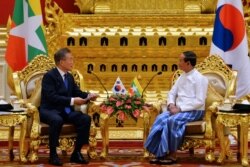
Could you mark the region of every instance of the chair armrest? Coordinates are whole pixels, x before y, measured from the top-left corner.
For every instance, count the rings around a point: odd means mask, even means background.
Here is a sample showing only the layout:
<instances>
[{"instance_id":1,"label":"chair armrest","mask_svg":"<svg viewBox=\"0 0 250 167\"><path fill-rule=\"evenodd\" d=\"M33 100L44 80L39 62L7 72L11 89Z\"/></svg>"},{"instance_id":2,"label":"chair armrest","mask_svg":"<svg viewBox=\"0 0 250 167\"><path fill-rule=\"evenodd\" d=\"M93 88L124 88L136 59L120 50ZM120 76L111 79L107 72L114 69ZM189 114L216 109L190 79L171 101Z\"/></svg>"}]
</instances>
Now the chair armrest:
<instances>
[{"instance_id":1,"label":"chair armrest","mask_svg":"<svg viewBox=\"0 0 250 167\"><path fill-rule=\"evenodd\" d=\"M218 110L218 106L222 103L218 102L213 102L211 106L209 106L206 110L205 117L204 119L206 123L205 137L205 138L210 139L215 138L215 130L213 124L215 124L216 115L215 114Z\"/></svg>"},{"instance_id":2,"label":"chair armrest","mask_svg":"<svg viewBox=\"0 0 250 167\"><path fill-rule=\"evenodd\" d=\"M79 111L86 114L88 113L88 103L86 104L78 105L74 105L74 107L75 111Z\"/></svg>"},{"instance_id":3,"label":"chair armrest","mask_svg":"<svg viewBox=\"0 0 250 167\"><path fill-rule=\"evenodd\" d=\"M219 106L223 103L221 102L213 102L211 106L209 106L207 110L209 110L213 113L219 112L218 111L218 106Z\"/></svg>"},{"instance_id":4,"label":"chair armrest","mask_svg":"<svg viewBox=\"0 0 250 167\"><path fill-rule=\"evenodd\" d=\"M160 100L157 102L152 103L152 107L154 108L154 112L157 112L158 114L162 113L162 112L167 110L167 102L165 101Z\"/></svg>"},{"instance_id":5,"label":"chair armrest","mask_svg":"<svg viewBox=\"0 0 250 167\"><path fill-rule=\"evenodd\" d=\"M85 113L89 115L93 115L95 112L99 113L100 107L99 105L95 104L95 102L93 101L88 102L87 104L79 105L75 105L74 107L75 111L82 111L80 112Z\"/></svg>"},{"instance_id":6,"label":"chair armrest","mask_svg":"<svg viewBox=\"0 0 250 167\"><path fill-rule=\"evenodd\" d=\"M28 125L28 130L30 130L30 138L33 139L37 139L40 135L40 118L38 108L30 103L24 103L24 107L27 108L27 112L29 117L30 117L31 121Z\"/></svg>"}]
</instances>

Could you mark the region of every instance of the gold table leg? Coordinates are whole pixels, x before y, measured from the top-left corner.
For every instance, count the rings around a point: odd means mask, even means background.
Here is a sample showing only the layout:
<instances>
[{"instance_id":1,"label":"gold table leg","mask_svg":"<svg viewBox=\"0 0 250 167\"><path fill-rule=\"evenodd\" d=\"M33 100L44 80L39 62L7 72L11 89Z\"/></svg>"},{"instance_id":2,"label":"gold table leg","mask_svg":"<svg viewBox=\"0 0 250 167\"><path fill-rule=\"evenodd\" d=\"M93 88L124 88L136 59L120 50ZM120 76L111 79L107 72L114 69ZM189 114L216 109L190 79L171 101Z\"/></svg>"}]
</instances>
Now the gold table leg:
<instances>
[{"instance_id":1,"label":"gold table leg","mask_svg":"<svg viewBox=\"0 0 250 167\"><path fill-rule=\"evenodd\" d=\"M9 128L9 132L8 143L9 157L10 161L13 161L14 160L13 145L14 131L14 126L10 126Z\"/></svg>"},{"instance_id":2,"label":"gold table leg","mask_svg":"<svg viewBox=\"0 0 250 167\"><path fill-rule=\"evenodd\" d=\"M27 126L27 115L25 114L19 114L21 115L15 114L17 115L13 114L8 115L1 115L0 118L0 125L7 126L9 127L9 136L8 140L9 144L9 157L11 161L14 159L13 149L13 145L14 131L16 125L20 125L20 138L19 143L20 157L20 161L25 163L26 162L27 162L25 146L25 141Z\"/></svg>"},{"instance_id":3,"label":"gold table leg","mask_svg":"<svg viewBox=\"0 0 250 167\"><path fill-rule=\"evenodd\" d=\"M28 117L24 116L23 121L20 126L21 131L20 132L20 139L19 143L20 153L20 158L21 162L25 162L23 163L27 162L26 154L24 146L25 146L25 138L26 134L27 122L27 118Z\"/></svg>"},{"instance_id":4,"label":"gold table leg","mask_svg":"<svg viewBox=\"0 0 250 167\"><path fill-rule=\"evenodd\" d=\"M238 136L238 147L240 151L238 151L237 158L237 159L241 161L242 166L247 166L249 165L248 160L248 131L249 121L248 123L249 115L247 114L241 114L233 113L235 114L230 113L226 114L224 113L218 115L216 121L217 135L219 139L221 150L220 156L219 157L217 161L219 163L223 163L224 160L227 152L228 152L226 146L227 148L227 143L224 139L224 135L223 131L220 130L224 128L224 126L237 126Z\"/></svg>"},{"instance_id":5,"label":"gold table leg","mask_svg":"<svg viewBox=\"0 0 250 167\"><path fill-rule=\"evenodd\" d=\"M88 154L91 159L96 159L97 157L96 147L97 143L96 138L97 131L94 123L92 120L91 124L90 133L89 141L89 145Z\"/></svg>"},{"instance_id":6,"label":"gold table leg","mask_svg":"<svg viewBox=\"0 0 250 167\"><path fill-rule=\"evenodd\" d=\"M144 144L149 134L149 125L150 115L147 111L143 111L143 142ZM149 156L149 152L144 148L144 158L148 158ZM142 146L144 147L144 145Z\"/></svg>"},{"instance_id":7,"label":"gold table leg","mask_svg":"<svg viewBox=\"0 0 250 167\"><path fill-rule=\"evenodd\" d=\"M224 135L223 131L219 130L217 130L217 135L219 139L221 150L219 157L217 161L217 162L221 164L224 161L226 153L226 146L224 142ZM222 120L220 119L222 119L220 115L219 114L216 120L216 129L223 129L224 127L224 126L221 122Z\"/></svg>"},{"instance_id":8,"label":"gold table leg","mask_svg":"<svg viewBox=\"0 0 250 167\"><path fill-rule=\"evenodd\" d=\"M102 158L106 158L108 154L109 146L109 129L108 124L109 116L107 114L101 113L100 116L100 125L101 133L102 137L103 149L100 156ZM148 136L149 132L149 123L150 117L149 113L145 111L143 114L143 127L144 125L143 134L143 141L145 142ZM144 156L145 158L149 157L149 153L145 148L144 150Z\"/></svg>"},{"instance_id":9,"label":"gold table leg","mask_svg":"<svg viewBox=\"0 0 250 167\"><path fill-rule=\"evenodd\" d=\"M106 158L107 154L108 156L109 143L109 139L108 122L109 116L107 114L101 113L100 116L100 125L101 133L102 137L103 149L100 156L102 158Z\"/></svg>"},{"instance_id":10,"label":"gold table leg","mask_svg":"<svg viewBox=\"0 0 250 167\"><path fill-rule=\"evenodd\" d=\"M240 127L240 154L241 162L242 166L246 166L250 165L248 163L248 122L242 121Z\"/></svg>"}]
</instances>

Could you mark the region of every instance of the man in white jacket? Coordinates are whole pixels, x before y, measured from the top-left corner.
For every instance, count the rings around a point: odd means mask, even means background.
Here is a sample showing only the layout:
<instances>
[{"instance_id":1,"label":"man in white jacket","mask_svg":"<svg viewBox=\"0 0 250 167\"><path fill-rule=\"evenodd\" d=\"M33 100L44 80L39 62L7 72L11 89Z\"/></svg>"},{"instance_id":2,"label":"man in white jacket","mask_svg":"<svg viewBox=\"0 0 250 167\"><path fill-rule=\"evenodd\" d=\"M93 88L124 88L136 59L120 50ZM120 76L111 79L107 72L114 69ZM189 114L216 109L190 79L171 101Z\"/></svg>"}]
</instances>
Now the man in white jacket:
<instances>
[{"instance_id":1,"label":"man in white jacket","mask_svg":"<svg viewBox=\"0 0 250 167\"><path fill-rule=\"evenodd\" d=\"M180 146L182 142L185 130L186 123L202 119L205 113L205 102L207 91L208 84L208 80L200 73L194 68L196 64L196 54L191 51L186 51L181 54L179 60L179 68L185 72L178 78L178 79L174 85L169 92L168 97L167 103L168 105L167 110L160 114L156 119L152 127L149 135L144 145L147 150L156 156L156 159L152 159L149 163L164 164L172 164L176 162L176 151Z\"/></svg>"}]
</instances>

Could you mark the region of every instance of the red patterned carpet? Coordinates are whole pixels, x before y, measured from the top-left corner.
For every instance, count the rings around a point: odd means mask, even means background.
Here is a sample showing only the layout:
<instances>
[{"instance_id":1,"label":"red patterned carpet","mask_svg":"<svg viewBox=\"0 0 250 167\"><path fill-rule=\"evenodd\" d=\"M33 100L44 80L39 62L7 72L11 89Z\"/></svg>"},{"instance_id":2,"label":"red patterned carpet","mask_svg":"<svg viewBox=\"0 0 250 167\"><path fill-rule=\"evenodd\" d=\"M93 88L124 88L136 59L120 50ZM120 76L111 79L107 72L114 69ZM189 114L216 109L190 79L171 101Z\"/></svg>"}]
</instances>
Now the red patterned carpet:
<instances>
[{"instance_id":1,"label":"red patterned carpet","mask_svg":"<svg viewBox=\"0 0 250 167\"><path fill-rule=\"evenodd\" d=\"M63 156L58 152L60 157L64 163L63 167L64 166L68 166L77 167L81 166L98 167L149 167L151 166L156 167L161 165L152 165L148 163L148 160L143 158L142 142L133 141L111 142L110 145L109 156L105 160L99 158L95 160L91 160L88 165L81 165L77 164L69 163L70 151L68 156ZM37 163L31 164L30 163L24 164L18 162L19 158L18 157L19 152L16 146L14 150L15 156L14 162L10 162L8 158L8 152L6 144L1 144L0 149L0 166L7 166L11 167L14 166L26 167L30 166L33 167L49 167L48 160L49 151L47 148L43 148L39 149L39 159ZM178 163L174 165L168 165L175 167L210 167L221 166L215 163L209 163L205 161L204 156L204 149L196 149L195 154L192 158L187 151L182 151L178 152ZM226 160L222 166L227 166L236 167L241 166L239 162L237 162L236 157L236 147L232 146L233 153L233 158L230 160ZM86 150L82 149L82 153L86 156ZM218 158L219 151L218 148L215 153ZM100 147L98 147L98 152L100 155ZM167 166L166 164L161 166Z\"/></svg>"}]
</instances>

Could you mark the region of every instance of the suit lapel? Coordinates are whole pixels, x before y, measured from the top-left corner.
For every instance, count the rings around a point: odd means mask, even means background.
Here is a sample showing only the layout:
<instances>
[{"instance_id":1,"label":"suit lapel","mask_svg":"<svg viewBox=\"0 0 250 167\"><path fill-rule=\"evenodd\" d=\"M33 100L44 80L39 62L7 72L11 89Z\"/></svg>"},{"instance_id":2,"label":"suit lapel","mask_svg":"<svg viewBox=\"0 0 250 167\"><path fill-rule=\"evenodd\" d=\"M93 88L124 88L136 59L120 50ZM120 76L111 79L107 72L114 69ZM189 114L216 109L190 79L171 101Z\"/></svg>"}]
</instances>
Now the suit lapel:
<instances>
[{"instance_id":1,"label":"suit lapel","mask_svg":"<svg viewBox=\"0 0 250 167\"><path fill-rule=\"evenodd\" d=\"M60 83L61 87L63 87L69 96L71 96L71 93L69 92L72 92L72 82L73 84L72 76L69 72L68 75L68 88L66 88L65 84L62 77L59 72L57 68L55 68L55 74L58 82Z\"/></svg>"},{"instance_id":2,"label":"suit lapel","mask_svg":"<svg viewBox=\"0 0 250 167\"><path fill-rule=\"evenodd\" d=\"M55 75L57 80L60 84L61 85L63 86L60 86L67 90L66 86L65 85L62 77L59 72L57 68L55 68Z\"/></svg>"}]
</instances>

